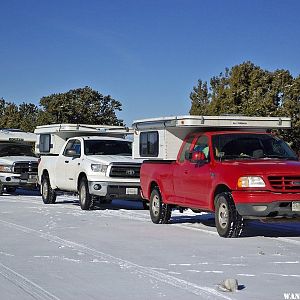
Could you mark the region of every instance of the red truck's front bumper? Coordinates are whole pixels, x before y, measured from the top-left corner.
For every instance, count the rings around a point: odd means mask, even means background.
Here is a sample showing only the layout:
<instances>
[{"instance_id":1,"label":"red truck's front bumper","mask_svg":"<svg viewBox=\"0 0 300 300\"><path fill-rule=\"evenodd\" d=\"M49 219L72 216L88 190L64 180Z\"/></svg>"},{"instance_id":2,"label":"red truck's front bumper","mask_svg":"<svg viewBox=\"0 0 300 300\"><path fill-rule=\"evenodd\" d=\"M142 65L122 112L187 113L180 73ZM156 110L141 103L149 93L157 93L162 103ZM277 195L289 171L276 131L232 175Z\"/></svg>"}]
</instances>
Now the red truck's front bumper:
<instances>
[{"instance_id":1,"label":"red truck's front bumper","mask_svg":"<svg viewBox=\"0 0 300 300\"><path fill-rule=\"evenodd\" d=\"M299 206L292 205L293 202L300 202L300 193L276 193L268 191L264 192L264 191L251 192L245 191L233 191L232 194L238 213L242 216L247 217L300 217L300 213Z\"/></svg>"}]
</instances>

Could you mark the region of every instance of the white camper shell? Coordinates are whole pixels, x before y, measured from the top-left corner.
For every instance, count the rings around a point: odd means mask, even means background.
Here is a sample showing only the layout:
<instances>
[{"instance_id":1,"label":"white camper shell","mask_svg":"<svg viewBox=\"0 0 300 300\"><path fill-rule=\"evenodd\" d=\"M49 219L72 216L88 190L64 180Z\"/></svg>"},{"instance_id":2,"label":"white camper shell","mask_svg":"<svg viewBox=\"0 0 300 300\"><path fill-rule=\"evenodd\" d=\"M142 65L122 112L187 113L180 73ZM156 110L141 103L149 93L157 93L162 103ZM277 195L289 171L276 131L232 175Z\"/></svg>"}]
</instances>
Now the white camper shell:
<instances>
[{"instance_id":1,"label":"white camper shell","mask_svg":"<svg viewBox=\"0 0 300 300\"><path fill-rule=\"evenodd\" d=\"M96 125L76 124L53 124L47 125L37 126L34 132L37 136L37 141L35 150L37 154L44 155L58 155L66 141L68 139L72 137L87 136L102 136L120 138L124 138L128 134L132 134L132 130L126 127L122 126Z\"/></svg>"},{"instance_id":2,"label":"white camper shell","mask_svg":"<svg viewBox=\"0 0 300 300\"><path fill-rule=\"evenodd\" d=\"M134 131L134 140L133 157L139 159L149 159L172 160L177 160L177 155L183 140L188 134L196 131L209 129L214 130L238 130L246 130L265 131L268 129L283 129L291 127L291 119L287 117L253 117L232 115L228 116L193 116L188 115L184 116L176 116L146 119L134 121L132 126Z\"/></svg>"},{"instance_id":3,"label":"white camper shell","mask_svg":"<svg viewBox=\"0 0 300 300\"><path fill-rule=\"evenodd\" d=\"M24 132L18 129L1 129L0 132L0 194L5 188L7 192L15 192L16 188L21 187L35 188L37 181L37 176L38 160L33 151L36 140L36 136L34 133Z\"/></svg>"}]
</instances>

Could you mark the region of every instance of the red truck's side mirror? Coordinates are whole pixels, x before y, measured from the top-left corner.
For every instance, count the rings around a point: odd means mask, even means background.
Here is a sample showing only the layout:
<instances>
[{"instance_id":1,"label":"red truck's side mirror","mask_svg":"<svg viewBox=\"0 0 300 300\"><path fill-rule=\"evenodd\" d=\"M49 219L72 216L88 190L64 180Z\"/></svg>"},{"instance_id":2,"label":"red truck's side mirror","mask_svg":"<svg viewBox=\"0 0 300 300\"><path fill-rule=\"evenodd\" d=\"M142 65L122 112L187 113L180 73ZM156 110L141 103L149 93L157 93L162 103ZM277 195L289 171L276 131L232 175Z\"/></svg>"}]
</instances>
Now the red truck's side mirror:
<instances>
[{"instance_id":1,"label":"red truck's side mirror","mask_svg":"<svg viewBox=\"0 0 300 300\"><path fill-rule=\"evenodd\" d=\"M191 154L191 161L194 162L202 162L206 160L206 158L205 154L201 151L193 151Z\"/></svg>"}]
</instances>

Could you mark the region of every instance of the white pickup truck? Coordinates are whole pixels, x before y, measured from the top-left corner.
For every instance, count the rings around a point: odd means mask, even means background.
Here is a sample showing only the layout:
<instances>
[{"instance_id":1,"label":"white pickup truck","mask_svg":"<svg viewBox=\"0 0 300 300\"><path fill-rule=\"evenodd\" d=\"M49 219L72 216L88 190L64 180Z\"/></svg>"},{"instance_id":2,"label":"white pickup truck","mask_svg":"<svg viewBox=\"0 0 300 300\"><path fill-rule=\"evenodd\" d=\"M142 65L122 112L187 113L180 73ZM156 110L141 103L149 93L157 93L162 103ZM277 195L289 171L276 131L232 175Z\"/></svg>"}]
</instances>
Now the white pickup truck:
<instances>
[{"instance_id":1,"label":"white pickup truck","mask_svg":"<svg viewBox=\"0 0 300 300\"><path fill-rule=\"evenodd\" d=\"M70 138L66 141L59 154L42 155L38 167L38 179L41 185L41 191L43 202L46 204L55 203L57 191L78 192L80 204L83 210L87 210L92 208L95 200L100 200L100 202L109 202L113 199L141 199L139 174L141 161L132 159L132 142L123 138L112 136L108 134L101 135L81 136L75 136Z\"/></svg>"},{"instance_id":2,"label":"white pickup truck","mask_svg":"<svg viewBox=\"0 0 300 300\"><path fill-rule=\"evenodd\" d=\"M4 189L9 193L14 193L17 187L36 188L37 178L38 159L33 151L33 146L36 139L36 134L25 132L17 129L1 129L0 132L0 195Z\"/></svg>"}]
</instances>

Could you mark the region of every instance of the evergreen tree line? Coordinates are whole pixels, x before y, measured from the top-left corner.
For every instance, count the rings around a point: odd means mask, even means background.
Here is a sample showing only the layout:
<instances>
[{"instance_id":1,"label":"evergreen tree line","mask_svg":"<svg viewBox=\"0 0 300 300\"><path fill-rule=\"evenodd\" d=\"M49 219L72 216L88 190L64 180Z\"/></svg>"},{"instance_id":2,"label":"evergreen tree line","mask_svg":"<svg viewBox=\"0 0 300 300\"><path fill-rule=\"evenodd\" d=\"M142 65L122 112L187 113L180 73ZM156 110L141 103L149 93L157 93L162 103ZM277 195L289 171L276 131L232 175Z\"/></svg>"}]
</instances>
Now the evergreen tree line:
<instances>
[{"instance_id":1,"label":"evergreen tree line","mask_svg":"<svg viewBox=\"0 0 300 300\"><path fill-rule=\"evenodd\" d=\"M82 88L71 90L65 93L54 94L41 98L38 106L34 104L24 102L20 105L0 99L0 128L17 128L26 131L33 132L36 126L54 123L69 123L117 125L123 125L123 121L117 118L116 111L121 111L122 107L121 103L110 96L111 95L105 96L89 87Z\"/></svg>"},{"instance_id":2,"label":"evergreen tree line","mask_svg":"<svg viewBox=\"0 0 300 300\"><path fill-rule=\"evenodd\" d=\"M245 62L229 69L211 78L209 83L200 79L190 94L191 106L190 115L214 115L235 114L249 116L286 116L292 118L292 129L281 132L282 137L296 150L300 150L300 76L294 78L288 70L278 70L271 72L263 69L250 62ZM117 118L116 112L122 110L122 104L109 95L105 96L89 87L71 90L65 93L54 94L40 98L39 106L31 103L24 103L17 105L0 98L0 128L19 128L25 131L33 131L37 125L56 123L72 123L118 125L123 125L123 121Z\"/></svg>"},{"instance_id":3,"label":"evergreen tree line","mask_svg":"<svg viewBox=\"0 0 300 300\"><path fill-rule=\"evenodd\" d=\"M211 78L209 84L205 81L199 80L190 95L191 104L190 115L218 115L233 114L249 116L260 116L264 117L273 116L282 116L291 117L292 121L292 129L280 132L282 138L290 144L293 149L298 151L300 148L300 76L295 78L286 70L277 70L273 72L267 71L255 65L251 62L245 62L230 69L225 69L225 72Z\"/></svg>"}]
</instances>

